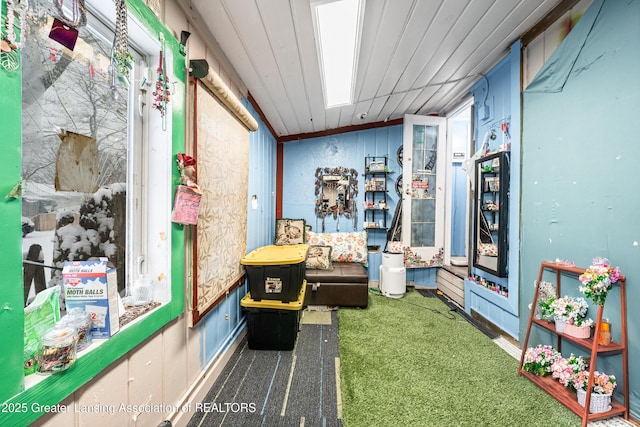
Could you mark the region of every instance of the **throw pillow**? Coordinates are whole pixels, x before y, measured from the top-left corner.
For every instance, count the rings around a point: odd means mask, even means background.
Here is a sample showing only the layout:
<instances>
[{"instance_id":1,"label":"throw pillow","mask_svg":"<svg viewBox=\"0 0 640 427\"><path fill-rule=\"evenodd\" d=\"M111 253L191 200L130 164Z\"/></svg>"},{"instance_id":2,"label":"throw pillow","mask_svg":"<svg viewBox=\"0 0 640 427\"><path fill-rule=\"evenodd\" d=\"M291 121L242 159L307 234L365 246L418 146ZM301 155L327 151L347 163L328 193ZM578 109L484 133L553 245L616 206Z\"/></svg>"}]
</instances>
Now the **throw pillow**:
<instances>
[{"instance_id":1,"label":"throw pillow","mask_svg":"<svg viewBox=\"0 0 640 427\"><path fill-rule=\"evenodd\" d=\"M333 270L331 255L332 248L329 246L317 246L313 245L309 247L309 248L306 260L306 269L312 269Z\"/></svg>"},{"instance_id":2,"label":"throw pillow","mask_svg":"<svg viewBox=\"0 0 640 427\"><path fill-rule=\"evenodd\" d=\"M281 218L276 220L275 238L274 245L292 245L305 243L305 219L295 219Z\"/></svg>"},{"instance_id":3,"label":"throw pillow","mask_svg":"<svg viewBox=\"0 0 640 427\"><path fill-rule=\"evenodd\" d=\"M331 257L333 262L356 262L361 263L366 267L368 263L367 232L363 231L358 232L349 232L321 233L307 232L307 241L310 245L329 246L333 247Z\"/></svg>"}]
</instances>

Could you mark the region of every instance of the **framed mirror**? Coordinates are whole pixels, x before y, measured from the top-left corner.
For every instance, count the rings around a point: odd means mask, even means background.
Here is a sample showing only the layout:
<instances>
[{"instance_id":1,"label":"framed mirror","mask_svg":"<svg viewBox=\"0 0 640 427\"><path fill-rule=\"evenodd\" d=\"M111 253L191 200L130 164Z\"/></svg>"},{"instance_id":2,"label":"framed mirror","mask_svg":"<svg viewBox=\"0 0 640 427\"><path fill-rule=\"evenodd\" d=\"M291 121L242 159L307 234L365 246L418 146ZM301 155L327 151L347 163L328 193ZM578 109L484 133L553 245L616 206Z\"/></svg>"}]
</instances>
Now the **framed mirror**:
<instances>
[{"instance_id":1,"label":"framed mirror","mask_svg":"<svg viewBox=\"0 0 640 427\"><path fill-rule=\"evenodd\" d=\"M351 169L342 167L334 168L317 168L315 176L316 176L315 194L316 198L315 212L318 217L324 218L328 216L332 216L337 219L340 214L347 218L351 218L356 213L356 207L355 200L358 193L357 181L358 173L355 169Z\"/></svg>"},{"instance_id":2,"label":"framed mirror","mask_svg":"<svg viewBox=\"0 0 640 427\"><path fill-rule=\"evenodd\" d=\"M498 277L508 277L508 268L507 262L508 246L509 158L509 152L498 152L476 160L476 173L475 222L474 255L473 262L474 267L481 269Z\"/></svg>"}]
</instances>

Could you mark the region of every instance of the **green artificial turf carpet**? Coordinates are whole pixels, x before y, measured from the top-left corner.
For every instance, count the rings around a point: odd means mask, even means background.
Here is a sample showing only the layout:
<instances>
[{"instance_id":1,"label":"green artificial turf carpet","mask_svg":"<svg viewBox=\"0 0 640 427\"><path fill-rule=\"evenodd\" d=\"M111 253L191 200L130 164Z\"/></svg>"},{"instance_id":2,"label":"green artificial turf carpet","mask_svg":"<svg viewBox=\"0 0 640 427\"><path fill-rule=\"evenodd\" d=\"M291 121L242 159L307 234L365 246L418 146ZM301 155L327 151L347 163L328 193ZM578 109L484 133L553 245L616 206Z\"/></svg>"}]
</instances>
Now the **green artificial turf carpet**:
<instances>
[{"instance_id":1,"label":"green artificial turf carpet","mask_svg":"<svg viewBox=\"0 0 640 427\"><path fill-rule=\"evenodd\" d=\"M363 309L341 308L338 313L340 337L342 416L345 427L420 426L580 426L580 418L525 378L517 375L518 362L472 325L436 298L424 298L416 291L410 291L401 299L393 299L371 294L369 308Z\"/></svg>"}]
</instances>

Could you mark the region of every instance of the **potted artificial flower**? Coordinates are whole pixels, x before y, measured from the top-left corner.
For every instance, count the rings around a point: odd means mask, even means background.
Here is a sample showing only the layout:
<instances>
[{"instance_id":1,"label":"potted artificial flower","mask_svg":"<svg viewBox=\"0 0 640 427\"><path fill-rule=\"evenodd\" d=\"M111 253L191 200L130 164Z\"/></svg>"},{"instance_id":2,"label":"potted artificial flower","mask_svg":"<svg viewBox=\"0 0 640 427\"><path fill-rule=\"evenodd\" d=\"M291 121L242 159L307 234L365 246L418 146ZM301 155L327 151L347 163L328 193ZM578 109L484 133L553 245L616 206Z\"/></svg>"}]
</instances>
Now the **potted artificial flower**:
<instances>
[{"instance_id":1,"label":"potted artificial flower","mask_svg":"<svg viewBox=\"0 0 640 427\"><path fill-rule=\"evenodd\" d=\"M593 320L586 318L588 307L586 300L581 297L569 299L568 307L568 311L565 329L565 334L578 338L589 338L591 331L591 327L593 324Z\"/></svg>"},{"instance_id":2,"label":"potted artificial flower","mask_svg":"<svg viewBox=\"0 0 640 427\"><path fill-rule=\"evenodd\" d=\"M582 285L579 289L584 295L592 300L596 305L604 305L607 294L613 283L617 282L621 275L619 267L612 268L609 262L606 258L597 257L593 259L592 264L578 277Z\"/></svg>"},{"instance_id":3,"label":"potted artificial flower","mask_svg":"<svg viewBox=\"0 0 640 427\"><path fill-rule=\"evenodd\" d=\"M560 382L564 387L572 387L572 379L576 373L583 372L586 368L586 363L583 357L572 354L569 358L561 357L555 360L551 367L552 371L552 377Z\"/></svg>"},{"instance_id":4,"label":"potted artificial flower","mask_svg":"<svg viewBox=\"0 0 640 427\"><path fill-rule=\"evenodd\" d=\"M549 311L554 319L557 332L565 332L566 323L573 322L579 318L584 318L587 312L588 306L584 298L574 298L567 296L563 296L565 297L553 299L549 305Z\"/></svg>"},{"instance_id":5,"label":"potted artificial flower","mask_svg":"<svg viewBox=\"0 0 640 427\"><path fill-rule=\"evenodd\" d=\"M545 376L552 372L552 366L557 359L561 358L561 354L550 345L539 345L534 348L531 347L526 350L523 362L523 369L528 372L532 373L539 376Z\"/></svg>"},{"instance_id":6,"label":"potted artificial flower","mask_svg":"<svg viewBox=\"0 0 640 427\"><path fill-rule=\"evenodd\" d=\"M611 396L614 390L617 385L615 376L595 371L594 374L593 384L591 390L591 395L589 409L589 413L600 413L609 411L611 408ZM589 372L585 370L577 373L572 377L571 382L572 386L576 389L577 395L577 399L580 405L584 407L586 400L586 389L588 385Z\"/></svg>"}]
</instances>

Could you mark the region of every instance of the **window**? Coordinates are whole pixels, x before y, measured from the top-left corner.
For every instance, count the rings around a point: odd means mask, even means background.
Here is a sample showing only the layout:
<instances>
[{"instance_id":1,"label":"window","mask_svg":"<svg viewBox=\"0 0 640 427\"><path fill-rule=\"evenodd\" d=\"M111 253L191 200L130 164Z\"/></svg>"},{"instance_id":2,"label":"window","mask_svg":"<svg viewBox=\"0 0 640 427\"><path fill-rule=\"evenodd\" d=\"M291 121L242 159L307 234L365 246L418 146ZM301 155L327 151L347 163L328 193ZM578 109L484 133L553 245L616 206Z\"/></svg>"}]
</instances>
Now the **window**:
<instances>
[{"instance_id":1,"label":"window","mask_svg":"<svg viewBox=\"0 0 640 427\"><path fill-rule=\"evenodd\" d=\"M184 151L184 137L181 126L173 127L174 114L182 121L183 110L169 104L165 115L152 108L157 66L164 40L156 35L167 31L148 10L136 11L138 20L130 18L128 23L131 52L135 59L129 85L109 72L115 9L113 2L87 1L88 25L80 30L73 51L48 37L53 24L53 5L47 0L31 2L26 28L27 40L21 53L22 69L22 110L23 246L26 255L36 243L41 248L35 259L47 266L44 287L61 284L59 269L67 259L81 260L93 256L106 256L117 265L120 294L126 296L129 284L143 273L154 280L154 299L164 304L149 315L155 321L132 325L101 343L100 358L90 348L80 355L88 368L68 372L65 376L65 387L56 387L55 396L61 399L125 353L183 311L183 295L177 292L172 295L171 288L182 291L184 269L180 258L172 268L171 243L183 239L183 229L170 223L170 210L173 184L176 178L175 152ZM166 42L163 58L175 92L184 89L184 70L177 66L173 72L174 54L178 52L177 40L171 39ZM16 398L23 402L34 398L58 378L30 375L25 380L27 390ZM35 286L28 286L24 299L34 295Z\"/></svg>"},{"instance_id":2,"label":"window","mask_svg":"<svg viewBox=\"0 0 640 427\"><path fill-rule=\"evenodd\" d=\"M111 59L113 32L100 15L115 16L104 6L90 14L87 27L81 28L73 52L47 36L53 25L53 4L40 0L32 5L33 17L27 21L29 35L22 52L23 70L23 218L30 225L23 232L23 252L28 253L36 244L40 251L38 257L47 266L46 283L48 287L61 284L61 268L65 261L105 256L116 266L118 273L118 289L123 298L127 293L128 286L138 275L155 273L169 276L169 271L156 272L148 252L151 226L159 226L167 236L168 216L158 215L158 199L167 202L167 192L170 187L170 172L166 167L170 157L168 133L172 130L161 131L159 112L151 109L151 68L147 64L152 60L158 61L159 50L144 52L144 46L131 44L130 50L136 60L132 70L133 80L127 85L113 70ZM168 256L155 253L156 267L168 265ZM25 300L35 295L36 286L25 289ZM138 36L138 42L146 43L148 36ZM151 157L159 151L158 159ZM157 221L165 221L164 227Z\"/></svg>"}]
</instances>

